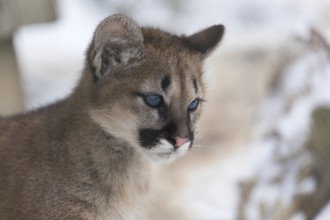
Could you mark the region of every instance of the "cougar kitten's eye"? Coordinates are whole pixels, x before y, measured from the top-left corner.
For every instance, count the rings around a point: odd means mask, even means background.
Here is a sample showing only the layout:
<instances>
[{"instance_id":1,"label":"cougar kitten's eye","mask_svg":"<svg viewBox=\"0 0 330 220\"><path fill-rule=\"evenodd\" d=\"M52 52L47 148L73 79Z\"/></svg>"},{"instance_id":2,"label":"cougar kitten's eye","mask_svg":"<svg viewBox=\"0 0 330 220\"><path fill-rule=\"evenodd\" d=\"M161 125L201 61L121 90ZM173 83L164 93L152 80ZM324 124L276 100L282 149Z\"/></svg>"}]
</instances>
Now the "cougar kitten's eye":
<instances>
[{"instance_id":1,"label":"cougar kitten's eye","mask_svg":"<svg viewBox=\"0 0 330 220\"><path fill-rule=\"evenodd\" d=\"M151 107L156 108L160 107L163 103L163 99L162 96L158 95L146 95L145 94L144 99L145 104Z\"/></svg>"},{"instance_id":2,"label":"cougar kitten's eye","mask_svg":"<svg viewBox=\"0 0 330 220\"><path fill-rule=\"evenodd\" d=\"M194 99L188 106L188 110L191 111L195 111L197 108L199 104L199 99Z\"/></svg>"}]
</instances>

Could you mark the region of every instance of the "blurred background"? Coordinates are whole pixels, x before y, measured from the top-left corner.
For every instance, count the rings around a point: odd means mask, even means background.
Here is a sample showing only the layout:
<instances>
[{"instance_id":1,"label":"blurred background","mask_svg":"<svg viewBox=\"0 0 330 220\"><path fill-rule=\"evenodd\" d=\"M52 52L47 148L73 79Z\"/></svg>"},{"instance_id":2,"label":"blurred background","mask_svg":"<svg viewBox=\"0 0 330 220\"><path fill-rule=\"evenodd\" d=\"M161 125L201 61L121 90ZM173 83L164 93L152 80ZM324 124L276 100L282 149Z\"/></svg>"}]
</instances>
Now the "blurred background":
<instances>
[{"instance_id":1,"label":"blurred background","mask_svg":"<svg viewBox=\"0 0 330 220\"><path fill-rule=\"evenodd\" d=\"M179 34L189 34L211 25L221 23L226 26L226 35L221 44L204 63L205 77L208 87L207 103L199 127L200 139L189 155L172 164L155 168L152 182L151 203L148 211L151 219L168 220L287 220L330 219L330 175L328 171L330 156L330 43L330 0L207 0L203 1L183 0L66 0L0 0L0 115L10 115L44 105L67 96L75 85L83 67L84 53L91 39L94 30L99 21L112 13L123 13L132 17L141 25L153 26Z\"/></svg>"}]
</instances>

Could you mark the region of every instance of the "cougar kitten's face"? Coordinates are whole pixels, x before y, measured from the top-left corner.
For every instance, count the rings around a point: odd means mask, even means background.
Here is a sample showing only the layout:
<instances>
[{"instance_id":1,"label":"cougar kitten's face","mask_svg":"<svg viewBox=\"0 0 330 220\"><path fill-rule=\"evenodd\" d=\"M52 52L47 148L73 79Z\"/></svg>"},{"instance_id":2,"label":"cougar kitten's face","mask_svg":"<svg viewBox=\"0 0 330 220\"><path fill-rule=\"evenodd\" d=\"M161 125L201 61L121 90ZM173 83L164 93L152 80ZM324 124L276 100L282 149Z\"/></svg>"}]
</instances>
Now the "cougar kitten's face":
<instances>
[{"instance_id":1,"label":"cougar kitten's face","mask_svg":"<svg viewBox=\"0 0 330 220\"><path fill-rule=\"evenodd\" d=\"M167 50L162 48L158 51L154 49L149 55L152 61L140 66L141 70L147 70L149 74L145 74L143 82L136 92L135 103L134 109L136 110L138 118L138 124L136 133L135 133L139 146L143 148L151 158L161 161L171 161L177 157L185 154L191 147L194 140L195 124L200 114L203 100L204 90L201 77L201 70L199 64L200 60L197 54L191 54L186 51L176 51L175 48L168 47Z\"/></svg>"},{"instance_id":2,"label":"cougar kitten's face","mask_svg":"<svg viewBox=\"0 0 330 220\"><path fill-rule=\"evenodd\" d=\"M146 28L141 30L135 22L128 25L127 21L121 23L124 29L120 28L120 22L102 22L97 29L89 52L93 63L93 68L96 78L93 102L91 113L92 118L110 135L139 149L150 158L159 161L171 161L184 154L193 146L196 122L201 112L204 93L201 68L202 54L211 47L215 46L223 34L223 26L212 27L189 37L179 37L154 29ZM201 40L207 41L197 45L193 44ZM109 34L110 27L116 33Z\"/></svg>"},{"instance_id":3,"label":"cougar kitten's face","mask_svg":"<svg viewBox=\"0 0 330 220\"><path fill-rule=\"evenodd\" d=\"M104 96L104 100L99 107L95 109L93 115L101 125L109 134L128 142L128 143L141 149L151 158L160 161L171 161L177 157L186 153L192 146L194 139L195 124L200 114L203 100L204 90L201 78L202 76L199 64L200 60L198 54L191 54L186 51L176 51L176 53L169 48L169 51L163 50L156 51L152 50L145 52L149 53L140 64L127 69L125 74L116 77L106 77L100 83L99 96ZM97 111L102 109L106 111Z\"/></svg>"}]
</instances>

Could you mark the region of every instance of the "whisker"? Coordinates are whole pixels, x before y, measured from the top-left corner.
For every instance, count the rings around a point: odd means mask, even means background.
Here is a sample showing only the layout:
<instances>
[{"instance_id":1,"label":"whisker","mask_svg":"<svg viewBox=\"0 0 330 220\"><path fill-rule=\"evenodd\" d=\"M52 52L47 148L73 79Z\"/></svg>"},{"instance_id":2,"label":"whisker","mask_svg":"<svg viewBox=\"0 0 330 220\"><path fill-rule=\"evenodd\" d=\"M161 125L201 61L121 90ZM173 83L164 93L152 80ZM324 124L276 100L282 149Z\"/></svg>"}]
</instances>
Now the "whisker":
<instances>
[{"instance_id":1,"label":"whisker","mask_svg":"<svg viewBox=\"0 0 330 220\"><path fill-rule=\"evenodd\" d=\"M203 146L204 145L192 145L192 147L197 148L199 148Z\"/></svg>"},{"instance_id":2,"label":"whisker","mask_svg":"<svg viewBox=\"0 0 330 220\"><path fill-rule=\"evenodd\" d=\"M94 140L94 145L96 145L97 141L97 139L100 133L103 129L102 126L97 133Z\"/></svg>"},{"instance_id":3,"label":"whisker","mask_svg":"<svg viewBox=\"0 0 330 220\"><path fill-rule=\"evenodd\" d=\"M109 109L99 109L101 110L96 110L88 111L91 113L106 112L111 110Z\"/></svg>"}]
</instances>

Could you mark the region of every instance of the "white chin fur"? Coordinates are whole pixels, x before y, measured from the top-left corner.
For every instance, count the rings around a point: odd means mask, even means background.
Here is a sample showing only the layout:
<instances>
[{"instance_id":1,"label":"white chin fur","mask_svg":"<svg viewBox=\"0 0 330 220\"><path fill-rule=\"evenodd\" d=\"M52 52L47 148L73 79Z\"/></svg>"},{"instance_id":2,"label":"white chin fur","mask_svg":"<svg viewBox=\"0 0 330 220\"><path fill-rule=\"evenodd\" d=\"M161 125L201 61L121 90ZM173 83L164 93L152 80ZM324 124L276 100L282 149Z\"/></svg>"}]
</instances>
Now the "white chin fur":
<instances>
[{"instance_id":1,"label":"white chin fur","mask_svg":"<svg viewBox=\"0 0 330 220\"><path fill-rule=\"evenodd\" d=\"M148 150L147 151L148 155L153 161L163 163L169 163L174 161L175 159L184 155L189 151L189 148L191 143L190 141L184 144L175 150L174 146L171 143L164 139L161 139L159 143L155 146Z\"/></svg>"}]
</instances>

